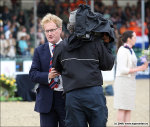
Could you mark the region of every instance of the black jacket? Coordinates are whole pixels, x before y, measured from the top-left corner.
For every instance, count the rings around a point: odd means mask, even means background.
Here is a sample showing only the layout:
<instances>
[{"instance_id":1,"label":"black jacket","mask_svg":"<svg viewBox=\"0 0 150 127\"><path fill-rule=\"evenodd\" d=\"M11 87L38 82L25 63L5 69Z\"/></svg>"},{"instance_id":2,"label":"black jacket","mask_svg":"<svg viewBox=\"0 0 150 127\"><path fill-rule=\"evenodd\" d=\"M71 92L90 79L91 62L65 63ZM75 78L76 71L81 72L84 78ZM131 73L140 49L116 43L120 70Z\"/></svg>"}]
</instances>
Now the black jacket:
<instances>
[{"instance_id":1,"label":"black jacket","mask_svg":"<svg viewBox=\"0 0 150 127\"><path fill-rule=\"evenodd\" d=\"M114 62L114 58L112 54L110 49L108 49L104 42L98 38L96 38L91 41L85 41L85 42L81 39L75 38L77 39L72 40L73 43L69 44L69 39L63 40L60 44L56 46L54 53L53 62L53 67L58 71L61 73L63 81L64 93L77 89L82 88L88 87L101 85L103 84L103 80L101 72L101 70L105 71L106 70L111 70L113 66ZM76 45L82 44L82 45L71 48L75 46L71 44L78 44Z\"/></svg>"}]
</instances>

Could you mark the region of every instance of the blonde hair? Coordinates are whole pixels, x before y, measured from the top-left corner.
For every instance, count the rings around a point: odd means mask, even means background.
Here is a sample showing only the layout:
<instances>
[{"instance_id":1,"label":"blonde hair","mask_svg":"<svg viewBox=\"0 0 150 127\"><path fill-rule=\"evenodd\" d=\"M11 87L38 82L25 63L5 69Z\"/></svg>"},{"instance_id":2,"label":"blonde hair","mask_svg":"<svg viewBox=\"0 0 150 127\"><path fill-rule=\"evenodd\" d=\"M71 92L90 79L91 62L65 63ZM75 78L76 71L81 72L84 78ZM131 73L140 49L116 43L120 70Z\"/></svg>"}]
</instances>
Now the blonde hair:
<instances>
[{"instance_id":1,"label":"blonde hair","mask_svg":"<svg viewBox=\"0 0 150 127\"><path fill-rule=\"evenodd\" d=\"M53 22L57 25L56 26L60 28L61 26L62 28L62 19L61 19L57 16L49 13L45 15L41 21L41 25L44 30L44 24L52 21Z\"/></svg>"}]
</instances>

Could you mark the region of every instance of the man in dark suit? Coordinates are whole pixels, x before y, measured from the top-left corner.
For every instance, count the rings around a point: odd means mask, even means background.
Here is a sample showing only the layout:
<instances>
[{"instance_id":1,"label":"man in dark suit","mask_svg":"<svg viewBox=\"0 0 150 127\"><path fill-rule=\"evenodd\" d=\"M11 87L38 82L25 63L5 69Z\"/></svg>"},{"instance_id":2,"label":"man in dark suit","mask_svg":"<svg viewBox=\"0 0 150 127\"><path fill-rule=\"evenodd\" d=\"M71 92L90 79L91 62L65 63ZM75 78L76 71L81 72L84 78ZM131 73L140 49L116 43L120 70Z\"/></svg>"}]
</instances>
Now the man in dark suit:
<instances>
[{"instance_id":1,"label":"man in dark suit","mask_svg":"<svg viewBox=\"0 0 150 127\"><path fill-rule=\"evenodd\" d=\"M54 79L59 76L59 78L61 78L59 74L55 69L56 68L51 68L51 62L53 55L54 45L57 45L62 40L60 36L60 35L62 31L62 20L58 17L54 15L50 14L47 14L41 21L41 25L45 33L48 43L43 44L38 47L35 49L31 68L29 74L29 76L33 82L39 83L39 87L37 89L37 94L36 98L35 111L39 112L40 114L40 123L41 127L58 127L58 123L60 127L64 127L65 111L65 102L62 96L63 91L62 82L59 83L61 84L53 85L53 87L50 86L55 83Z\"/></svg>"}]
</instances>

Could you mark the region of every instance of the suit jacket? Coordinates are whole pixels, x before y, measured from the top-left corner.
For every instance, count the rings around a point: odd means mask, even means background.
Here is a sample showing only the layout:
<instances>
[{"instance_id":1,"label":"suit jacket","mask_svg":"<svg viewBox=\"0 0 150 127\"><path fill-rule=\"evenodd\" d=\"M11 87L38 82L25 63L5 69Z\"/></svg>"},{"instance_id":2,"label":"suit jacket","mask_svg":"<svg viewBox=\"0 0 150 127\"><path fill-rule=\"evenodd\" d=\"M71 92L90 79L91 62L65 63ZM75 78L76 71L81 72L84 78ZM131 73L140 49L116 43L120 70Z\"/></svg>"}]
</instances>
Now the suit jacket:
<instances>
[{"instance_id":1,"label":"suit jacket","mask_svg":"<svg viewBox=\"0 0 150 127\"><path fill-rule=\"evenodd\" d=\"M41 113L48 113L50 110L52 106L53 98L53 90L50 89L48 85L48 78L49 68L50 60L51 56L49 48L49 44L48 43L44 43L46 44L41 45L35 49L33 58L31 68L29 72L29 76L32 81L40 84L39 85L39 86L36 91L37 91L36 101L35 105L35 109L34 110Z\"/></svg>"}]
</instances>

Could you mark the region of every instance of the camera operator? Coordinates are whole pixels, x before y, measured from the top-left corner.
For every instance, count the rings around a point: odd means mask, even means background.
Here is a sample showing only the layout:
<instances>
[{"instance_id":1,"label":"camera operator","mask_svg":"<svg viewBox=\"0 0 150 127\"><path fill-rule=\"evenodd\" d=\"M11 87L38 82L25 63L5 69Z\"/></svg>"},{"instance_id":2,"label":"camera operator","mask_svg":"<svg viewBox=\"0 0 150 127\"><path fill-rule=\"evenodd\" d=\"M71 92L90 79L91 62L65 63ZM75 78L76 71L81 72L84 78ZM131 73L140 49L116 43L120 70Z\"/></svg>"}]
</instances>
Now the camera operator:
<instances>
[{"instance_id":1,"label":"camera operator","mask_svg":"<svg viewBox=\"0 0 150 127\"><path fill-rule=\"evenodd\" d=\"M71 34L68 38L63 41L58 45L56 47L54 52L53 65L56 70L61 73L63 81L64 94L66 99L66 110L65 127L88 127L88 123L90 127L105 127L107 122L108 114L108 110L106 104L106 99L104 95L102 86L103 84L103 80L102 76L101 71L111 70L114 64L114 58L111 51L108 47L110 41L110 37L105 34L104 33L103 38L98 37L100 36L95 36L89 39L88 38L88 34L86 38L78 37L74 34L75 32L76 15L77 11L70 12L69 23L68 28Z\"/></svg>"}]
</instances>

